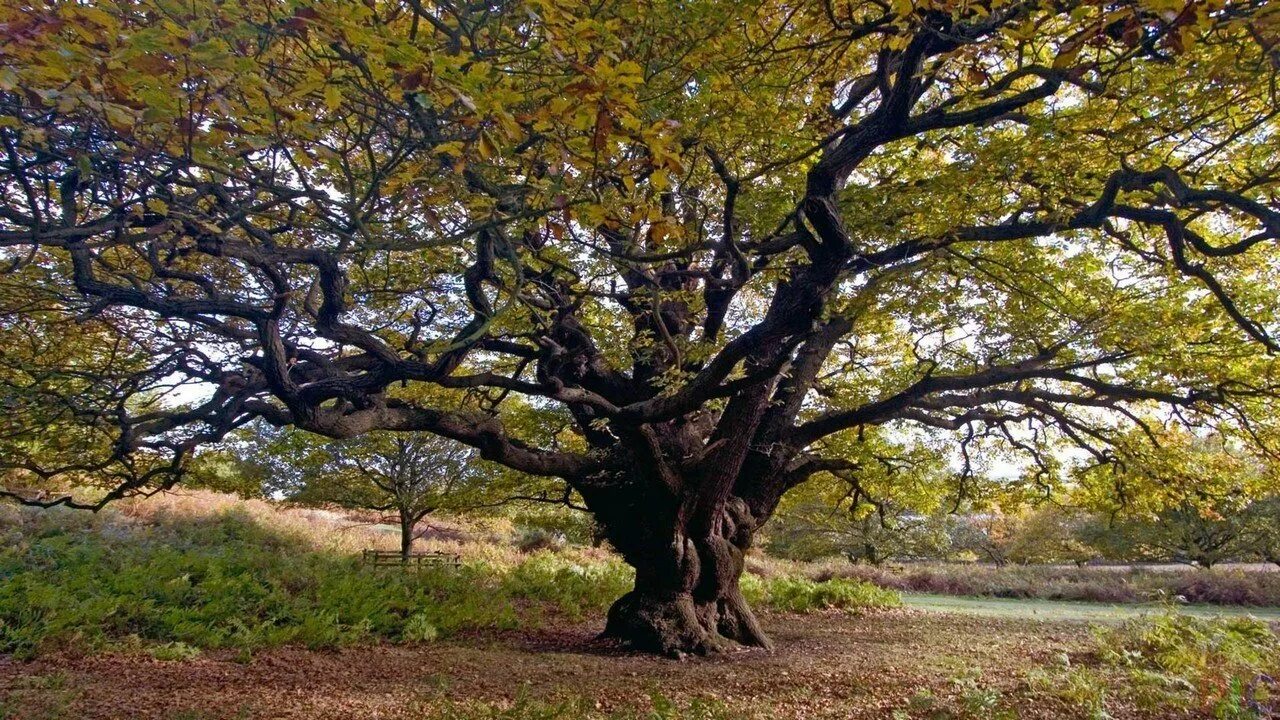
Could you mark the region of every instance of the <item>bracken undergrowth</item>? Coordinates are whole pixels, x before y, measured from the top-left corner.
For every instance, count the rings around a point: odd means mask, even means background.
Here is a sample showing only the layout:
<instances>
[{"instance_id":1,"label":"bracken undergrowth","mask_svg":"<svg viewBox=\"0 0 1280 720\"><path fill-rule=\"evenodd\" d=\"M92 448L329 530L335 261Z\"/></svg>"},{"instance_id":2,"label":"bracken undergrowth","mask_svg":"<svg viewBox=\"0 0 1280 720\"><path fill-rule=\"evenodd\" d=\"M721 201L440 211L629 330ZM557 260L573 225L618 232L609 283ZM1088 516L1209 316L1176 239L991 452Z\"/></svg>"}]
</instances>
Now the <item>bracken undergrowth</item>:
<instances>
[{"instance_id":1,"label":"bracken undergrowth","mask_svg":"<svg viewBox=\"0 0 1280 720\"><path fill-rule=\"evenodd\" d=\"M490 533L470 542L453 540L444 548L462 554L461 567L430 567L417 571L362 566L350 536L328 540L336 531L317 532L294 511L275 511L268 505L213 502L207 511L189 501L145 510L136 505L95 514L3 509L0 521L0 652L25 659L55 649L97 650L141 647L159 660L185 660L211 649L234 648L244 653L284 644L328 648L366 642L427 642L465 630L531 628L554 622L583 622L602 617L610 604L632 586L633 571L609 552L576 546L528 553ZM791 613L830 608L857 610L900 604L897 594L849 579L820 582L788 577L747 578L743 589L754 604Z\"/></svg>"}]
</instances>

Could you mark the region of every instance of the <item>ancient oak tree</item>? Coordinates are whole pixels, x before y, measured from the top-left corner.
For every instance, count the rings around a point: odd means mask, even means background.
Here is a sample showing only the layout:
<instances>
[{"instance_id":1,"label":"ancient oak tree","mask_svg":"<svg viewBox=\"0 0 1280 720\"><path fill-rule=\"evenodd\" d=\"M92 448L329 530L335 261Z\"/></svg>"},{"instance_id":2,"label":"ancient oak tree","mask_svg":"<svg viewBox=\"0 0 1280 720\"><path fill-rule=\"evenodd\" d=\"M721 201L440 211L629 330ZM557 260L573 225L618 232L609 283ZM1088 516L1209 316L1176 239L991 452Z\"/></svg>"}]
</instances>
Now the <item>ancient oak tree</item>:
<instances>
[{"instance_id":1,"label":"ancient oak tree","mask_svg":"<svg viewBox=\"0 0 1280 720\"><path fill-rule=\"evenodd\" d=\"M53 1L0 8L0 218L5 494L30 502L90 505L174 484L197 449L257 421L343 439L374 431L434 434L475 448L483 458L564 486L566 502L583 503L636 572L635 587L610 610L606 633L668 655L770 644L737 587L745 552L784 494L819 473L855 485L870 461L859 445L950 436L959 459L995 441L1027 458L1028 477L1050 472L1063 444L1106 464L1112 439L1135 428L1174 423L1269 451L1277 376L1277 77L1280 12L1265 0L1029 0L669 1L197 0ZM49 490L59 481L106 486L92 498Z\"/></svg>"}]
</instances>

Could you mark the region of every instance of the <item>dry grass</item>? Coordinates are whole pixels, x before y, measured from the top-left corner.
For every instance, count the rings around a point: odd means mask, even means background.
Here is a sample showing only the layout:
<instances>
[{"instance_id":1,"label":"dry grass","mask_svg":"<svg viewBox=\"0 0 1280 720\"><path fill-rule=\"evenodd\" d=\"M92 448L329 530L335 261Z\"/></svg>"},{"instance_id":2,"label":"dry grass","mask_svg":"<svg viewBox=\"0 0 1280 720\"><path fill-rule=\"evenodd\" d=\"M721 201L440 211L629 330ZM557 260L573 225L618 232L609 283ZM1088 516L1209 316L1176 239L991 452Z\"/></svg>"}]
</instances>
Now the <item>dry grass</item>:
<instances>
[{"instance_id":1,"label":"dry grass","mask_svg":"<svg viewBox=\"0 0 1280 720\"><path fill-rule=\"evenodd\" d=\"M388 519L373 513L347 510L339 507L309 507L249 499L203 490L179 490L159 494L150 498L124 500L111 508L134 524L153 525L203 522L232 511L246 515L257 524L287 536L300 539L312 549L353 556L365 549L399 550L398 529L388 523ZM454 516L433 515L421 523L414 550L457 554L464 560L501 567L514 567L526 557L514 545L519 530L509 518L497 516ZM582 563L602 561L612 557L607 549L570 546L558 552Z\"/></svg>"}]
</instances>

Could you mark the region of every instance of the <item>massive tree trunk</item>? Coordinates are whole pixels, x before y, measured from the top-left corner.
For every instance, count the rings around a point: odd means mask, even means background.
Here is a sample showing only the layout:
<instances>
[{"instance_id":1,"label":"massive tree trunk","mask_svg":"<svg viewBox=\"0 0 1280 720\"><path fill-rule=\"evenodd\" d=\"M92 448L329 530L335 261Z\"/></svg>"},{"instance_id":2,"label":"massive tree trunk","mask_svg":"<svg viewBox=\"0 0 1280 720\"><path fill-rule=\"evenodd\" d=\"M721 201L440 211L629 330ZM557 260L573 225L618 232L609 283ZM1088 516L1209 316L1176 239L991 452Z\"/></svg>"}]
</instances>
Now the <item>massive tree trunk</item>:
<instances>
[{"instance_id":1,"label":"massive tree trunk","mask_svg":"<svg viewBox=\"0 0 1280 720\"><path fill-rule=\"evenodd\" d=\"M711 523L691 522L678 502L656 508L657 503L607 502L592 509L609 540L636 571L635 588L616 601L609 611L604 636L619 639L638 650L678 657L688 654L711 655L739 646L772 647L742 595L739 582L744 569L744 559L757 525L741 498L731 498L720 506Z\"/></svg>"}]
</instances>

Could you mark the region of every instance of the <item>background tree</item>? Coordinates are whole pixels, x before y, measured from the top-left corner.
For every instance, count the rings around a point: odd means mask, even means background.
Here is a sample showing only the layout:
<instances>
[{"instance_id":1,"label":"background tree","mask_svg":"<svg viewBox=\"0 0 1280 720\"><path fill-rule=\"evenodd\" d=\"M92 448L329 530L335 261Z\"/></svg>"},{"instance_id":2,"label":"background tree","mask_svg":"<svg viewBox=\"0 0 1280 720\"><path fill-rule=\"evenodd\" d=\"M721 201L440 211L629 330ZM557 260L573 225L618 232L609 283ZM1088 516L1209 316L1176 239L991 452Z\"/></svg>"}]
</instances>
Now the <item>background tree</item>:
<instances>
[{"instance_id":1,"label":"background tree","mask_svg":"<svg viewBox=\"0 0 1280 720\"><path fill-rule=\"evenodd\" d=\"M1074 508L1047 504L1026 511L1019 520L1006 554L1010 561L1021 564L1040 564L1071 563L1082 565L1101 556L1101 552L1088 541L1091 527L1099 520L1094 516Z\"/></svg>"},{"instance_id":2,"label":"background tree","mask_svg":"<svg viewBox=\"0 0 1280 720\"><path fill-rule=\"evenodd\" d=\"M1207 569L1227 560L1247 556L1245 515L1236 511L1222 512L1189 504L1180 506L1166 509L1151 518L1131 519L1123 523L1122 531L1146 559L1187 563Z\"/></svg>"},{"instance_id":3,"label":"background tree","mask_svg":"<svg viewBox=\"0 0 1280 720\"><path fill-rule=\"evenodd\" d=\"M85 317L103 331L86 335L90 382L105 386L103 409L73 415L110 434L85 472L108 486L104 500L175 484L195 450L257 419L342 440L375 431L440 434L514 470L567 484L636 572L636 587L610 610L606 631L645 649L675 654L769 643L737 588L743 553L786 493L818 474L864 470L845 455L872 428L949 441L964 476L998 442L1038 467L1064 444L1103 464L1128 427L1170 423L1268 446L1275 434L1277 211L1276 7L1260 0L1123 0L1113 3L1010 0L820 3L615 0L589 4L542 0L485 4L273 0L251 4L109 0L0 7L0 234L9 322L43 341L49 329ZM4 462L31 477L5 489L25 501L94 505L76 496L32 497L29 486L54 476L22 445ZM507 409L520 396L570 430L539 442ZM25 384L15 395L64 405L77 388ZM45 361L23 350L27 375ZM39 311L11 299L39 297Z\"/></svg>"},{"instance_id":4,"label":"background tree","mask_svg":"<svg viewBox=\"0 0 1280 720\"><path fill-rule=\"evenodd\" d=\"M1280 566L1280 497L1271 496L1252 502L1245 512L1245 520L1246 524L1244 545L1254 559Z\"/></svg>"},{"instance_id":5,"label":"background tree","mask_svg":"<svg viewBox=\"0 0 1280 720\"><path fill-rule=\"evenodd\" d=\"M222 447L204 449L193 458L185 473L184 486L204 489L237 495L244 498L266 498L275 497L277 478L274 468L257 456L248 457L242 452L243 444L233 443Z\"/></svg>"},{"instance_id":6,"label":"background tree","mask_svg":"<svg viewBox=\"0 0 1280 720\"><path fill-rule=\"evenodd\" d=\"M951 527L955 521L947 511L956 509L964 499L959 494L973 494L977 488L963 486L936 449L925 445L890 441L880 433L865 433L858 442L831 451L840 453L848 467L834 469L792 491L780 504L765 547L778 556L807 560L841 555L852 561L879 565L889 560L940 559L949 555Z\"/></svg>"},{"instance_id":7,"label":"background tree","mask_svg":"<svg viewBox=\"0 0 1280 720\"><path fill-rule=\"evenodd\" d=\"M811 560L841 555L855 563L866 563L877 566L892 560L946 559L951 551L951 526L953 518L943 514L922 515L890 503L874 504L864 502L851 510L833 509L828 505L815 504L801 505L778 516L768 537L767 548L771 554L790 559Z\"/></svg>"},{"instance_id":8,"label":"background tree","mask_svg":"<svg viewBox=\"0 0 1280 720\"><path fill-rule=\"evenodd\" d=\"M1277 478L1274 465L1250 447L1225 440L1220 436L1148 428L1145 433L1138 431L1112 447L1116 462L1080 473L1077 501L1106 515L1113 526L1110 553L1127 559L1186 562L1207 568L1229 559L1243 559L1249 555L1250 537L1264 538L1250 529L1255 517L1267 514L1265 500L1275 493Z\"/></svg>"},{"instance_id":9,"label":"background tree","mask_svg":"<svg viewBox=\"0 0 1280 720\"><path fill-rule=\"evenodd\" d=\"M1016 543L1019 516L1005 513L997 505L961 516L953 526L951 533L951 546L957 551L966 553L974 559L991 563L997 566L1004 566L1010 562L1010 553Z\"/></svg>"},{"instance_id":10,"label":"background tree","mask_svg":"<svg viewBox=\"0 0 1280 720\"><path fill-rule=\"evenodd\" d=\"M281 431L267 437L266 442L252 441L253 456L271 469L268 485L272 493L300 503L333 503L344 507L390 513L398 526L401 557L408 561L418 525L426 516L440 509L461 509L478 502L478 488L484 476L472 449L433 435L420 434L369 433L349 440L320 442L321 438L294 431Z\"/></svg>"}]
</instances>

